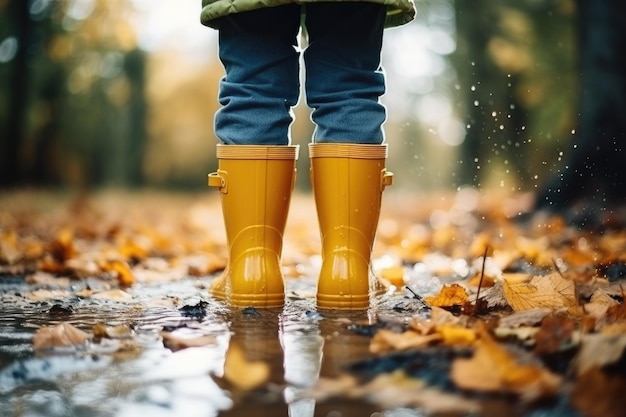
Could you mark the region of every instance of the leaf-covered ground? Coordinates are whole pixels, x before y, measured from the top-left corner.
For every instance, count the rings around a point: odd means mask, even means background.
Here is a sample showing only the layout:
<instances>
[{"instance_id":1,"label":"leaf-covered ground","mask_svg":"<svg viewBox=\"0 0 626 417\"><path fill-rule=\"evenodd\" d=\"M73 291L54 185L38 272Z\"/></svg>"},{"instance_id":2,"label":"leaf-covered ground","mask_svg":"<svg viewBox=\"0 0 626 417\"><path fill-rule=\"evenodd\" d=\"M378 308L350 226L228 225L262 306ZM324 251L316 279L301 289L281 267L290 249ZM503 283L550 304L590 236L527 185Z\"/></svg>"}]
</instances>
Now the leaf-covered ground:
<instances>
[{"instance_id":1,"label":"leaf-covered ground","mask_svg":"<svg viewBox=\"0 0 626 417\"><path fill-rule=\"evenodd\" d=\"M532 196L493 194L464 189L457 192L421 195L386 192L374 257L374 269L391 289L371 310L359 314L315 310L315 275L320 263L318 230L311 196L295 195L287 227L283 256L287 288L287 305L280 311L234 310L213 300L206 289L226 263L225 238L217 195L118 191L83 195L23 191L0 194L0 403L13 408L13 415L129 415L140 406L157 405L162 415L177 415L177 404L204 404L197 415L253 415L260 405L277 415L412 416L427 415L626 416L622 398L626 390L626 208L579 207L562 214L529 213ZM197 394L198 386L171 385L190 376L177 374L177 362L159 362L159 369L169 375L152 378L148 389L123 371L159 352L201 363L191 352L203 352L212 362L195 368L209 388ZM116 390L100 387L99 398L109 403L106 408L79 404L80 385L102 381L100 366L103 361L117 369ZM41 381L58 386L55 401L41 401ZM57 401L67 413L49 408ZM73 360L57 367L57 360L69 357Z\"/></svg>"}]
</instances>

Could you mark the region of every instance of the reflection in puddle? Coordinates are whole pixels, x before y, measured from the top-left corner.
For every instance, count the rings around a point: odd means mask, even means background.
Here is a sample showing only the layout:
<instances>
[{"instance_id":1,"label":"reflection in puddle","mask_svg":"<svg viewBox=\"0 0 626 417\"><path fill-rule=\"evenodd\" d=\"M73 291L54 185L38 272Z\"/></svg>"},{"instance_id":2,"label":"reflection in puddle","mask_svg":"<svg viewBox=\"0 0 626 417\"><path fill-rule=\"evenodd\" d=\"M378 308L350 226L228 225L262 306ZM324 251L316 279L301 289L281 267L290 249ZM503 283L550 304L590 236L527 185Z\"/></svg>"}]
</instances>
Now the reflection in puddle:
<instances>
[{"instance_id":1,"label":"reflection in puddle","mask_svg":"<svg viewBox=\"0 0 626 417\"><path fill-rule=\"evenodd\" d=\"M304 395L306 389L312 387L321 376L335 377L346 364L368 356L368 340L347 330L347 322L368 322L367 313L335 313L315 312L313 298L291 297L283 309L261 310L229 309L211 299L205 291L209 280L188 280L133 289L133 303L74 298L61 300L68 306L68 314L60 316L49 313L56 300L32 302L18 295L33 290L26 284L4 288L0 281L0 300L3 306L0 322L0 405L3 410L12 410L12 416L46 416L133 417L142 415L171 417L260 415L259 410L274 416L306 417L321 416L393 416L387 412L376 414L379 410L362 402L341 401L318 403ZM101 351L95 343L71 354L35 354L30 340L37 329L66 321L87 332L97 323L131 326L139 350L130 354L120 355ZM260 388L248 391L239 388L224 376L224 366L229 350L236 344L250 363L259 362L269 367L269 375ZM161 333L165 328L182 339L204 337L208 345L172 351L164 347ZM202 306L201 314L191 314L181 306ZM250 370L243 367L233 378L248 379Z\"/></svg>"}]
</instances>

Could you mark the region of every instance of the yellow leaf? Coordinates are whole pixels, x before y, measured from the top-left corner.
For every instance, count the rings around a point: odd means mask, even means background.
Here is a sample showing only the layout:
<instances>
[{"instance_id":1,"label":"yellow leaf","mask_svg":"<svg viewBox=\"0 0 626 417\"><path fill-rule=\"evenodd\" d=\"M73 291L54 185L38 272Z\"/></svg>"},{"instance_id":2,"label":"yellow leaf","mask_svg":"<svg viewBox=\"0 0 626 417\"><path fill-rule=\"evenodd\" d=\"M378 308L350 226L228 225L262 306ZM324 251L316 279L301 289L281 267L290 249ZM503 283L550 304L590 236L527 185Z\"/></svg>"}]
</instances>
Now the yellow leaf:
<instances>
[{"instance_id":1,"label":"yellow leaf","mask_svg":"<svg viewBox=\"0 0 626 417\"><path fill-rule=\"evenodd\" d=\"M132 286L135 282L135 278L133 273L129 266L126 262L118 261L113 261L105 262L100 266L104 271L113 273L116 277L120 286L125 287Z\"/></svg>"},{"instance_id":2,"label":"yellow leaf","mask_svg":"<svg viewBox=\"0 0 626 417\"><path fill-rule=\"evenodd\" d=\"M476 341L477 335L475 330L456 325L445 325L441 326L437 326L436 332L442 336L444 343L448 345L470 345Z\"/></svg>"},{"instance_id":3,"label":"yellow leaf","mask_svg":"<svg viewBox=\"0 0 626 417\"><path fill-rule=\"evenodd\" d=\"M22 256L18 248L18 237L16 233L12 231L8 231L3 233L0 237L0 261L3 261L9 264L13 264L17 262Z\"/></svg>"},{"instance_id":4,"label":"yellow leaf","mask_svg":"<svg viewBox=\"0 0 626 417\"><path fill-rule=\"evenodd\" d=\"M453 285L443 287L440 292L436 297L425 297L425 302L431 306L444 307L451 307L457 305L464 305L469 302L469 296L464 288L457 284L451 284Z\"/></svg>"},{"instance_id":5,"label":"yellow leaf","mask_svg":"<svg viewBox=\"0 0 626 417\"><path fill-rule=\"evenodd\" d=\"M549 275L543 276L534 276L526 282L519 282L519 277L516 273L512 279L508 279L507 275L503 275L503 290L507 301L511 308L516 312L529 310L537 308L547 308L553 310L564 308L568 308L577 306L577 295L575 283L572 281L564 278L556 272Z\"/></svg>"}]
</instances>

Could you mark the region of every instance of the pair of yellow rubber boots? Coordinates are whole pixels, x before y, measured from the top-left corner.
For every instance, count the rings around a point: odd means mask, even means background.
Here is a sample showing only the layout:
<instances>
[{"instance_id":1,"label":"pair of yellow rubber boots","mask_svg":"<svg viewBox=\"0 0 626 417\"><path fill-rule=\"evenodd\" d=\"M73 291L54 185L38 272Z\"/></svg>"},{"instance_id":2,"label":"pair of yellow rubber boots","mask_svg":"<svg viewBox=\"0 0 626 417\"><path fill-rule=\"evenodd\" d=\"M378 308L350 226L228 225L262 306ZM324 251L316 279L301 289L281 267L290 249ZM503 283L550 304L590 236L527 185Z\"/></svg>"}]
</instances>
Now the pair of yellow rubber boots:
<instances>
[{"instance_id":1,"label":"pair of yellow rubber boots","mask_svg":"<svg viewBox=\"0 0 626 417\"><path fill-rule=\"evenodd\" d=\"M220 190L229 254L228 264L223 274L212 282L211 293L215 298L229 302L232 306L265 308L282 307L285 299L284 278L281 269L281 256L285 226L296 174L298 146L217 145L218 172L209 174L208 184ZM311 164L311 178L322 241L322 263L317 290L317 304L318 308L351 310L366 309L370 306L370 299L383 288L371 271L371 255L380 213L382 191L392 183L393 174L385 170L388 145L339 144L317 143L309 145Z\"/></svg>"}]
</instances>

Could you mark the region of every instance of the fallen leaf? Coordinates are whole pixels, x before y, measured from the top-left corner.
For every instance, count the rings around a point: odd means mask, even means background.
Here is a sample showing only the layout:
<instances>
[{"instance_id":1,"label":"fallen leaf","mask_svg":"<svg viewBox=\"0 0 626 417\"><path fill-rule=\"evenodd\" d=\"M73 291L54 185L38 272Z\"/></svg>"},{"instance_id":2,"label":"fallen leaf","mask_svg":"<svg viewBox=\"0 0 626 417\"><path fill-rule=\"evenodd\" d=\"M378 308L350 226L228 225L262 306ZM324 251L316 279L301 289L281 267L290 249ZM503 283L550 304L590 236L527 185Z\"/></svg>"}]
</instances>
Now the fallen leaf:
<instances>
[{"instance_id":1,"label":"fallen leaf","mask_svg":"<svg viewBox=\"0 0 626 417\"><path fill-rule=\"evenodd\" d=\"M560 276L557 272L544 276L537 275L532 277L528 282L517 282L517 276L515 281L507 279L506 273L503 277L503 288L506 299L511 308L515 311L524 311L537 308L547 308L553 310L578 306L576 288L574 282Z\"/></svg>"},{"instance_id":2,"label":"fallen leaf","mask_svg":"<svg viewBox=\"0 0 626 417\"><path fill-rule=\"evenodd\" d=\"M396 350L404 350L412 348L423 347L443 339L440 334L434 334L424 335L414 331L408 330L400 333L385 329L380 329L373 337L370 344L370 353L379 354Z\"/></svg>"},{"instance_id":3,"label":"fallen leaf","mask_svg":"<svg viewBox=\"0 0 626 417\"><path fill-rule=\"evenodd\" d=\"M138 261L147 258L150 252L150 251L146 244L142 244L134 240L130 239L125 239L118 248L119 253L122 255L124 259L128 259Z\"/></svg>"},{"instance_id":4,"label":"fallen leaf","mask_svg":"<svg viewBox=\"0 0 626 417\"><path fill-rule=\"evenodd\" d=\"M455 315L449 311L442 308L437 307L433 307L431 311L431 317L430 319L434 325L438 326L447 325L445 324L454 325L469 326L469 317L462 315Z\"/></svg>"},{"instance_id":5,"label":"fallen leaf","mask_svg":"<svg viewBox=\"0 0 626 417\"><path fill-rule=\"evenodd\" d=\"M622 417L625 415L624 410L624 395L626 392L626 380L623 375L606 373L597 368L593 368L582 373L576 382L571 396L571 400L574 406L587 417Z\"/></svg>"},{"instance_id":6,"label":"fallen leaf","mask_svg":"<svg viewBox=\"0 0 626 417\"><path fill-rule=\"evenodd\" d=\"M534 354L541 355L550 354L558 351L568 344L572 343L572 336L577 327L577 325L572 318L566 315L552 315L544 318L538 331L535 335L535 340L536 344L534 350Z\"/></svg>"},{"instance_id":7,"label":"fallen leaf","mask_svg":"<svg viewBox=\"0 0 626 417\"><path fill-rule=\"evenodd\" d=\"M100 266L103 271L109 272L113 274L116 278L118 282L121 287L127 287L132 286L135 282L135 278L133 273L130 267L127 263L122 261L115 260L113 261L103 262Z\"/></svg>"},{"instance_id":8,"label":"fallen leaf","mask_svg":"<svg viewBox=\"0 0 626 417\"><path fill-rule=\"evenodd\" d=\"M492 288L488 288L481 292L481 300L486 303L488 308L503 308L509 306L504 293L503 282L502 280L497 280Z\"/></svg>"},{"instance_id":9,"label":"fallen leaf","mask_svg":"<svg viewBox=\"0 0 626 417\"><path fill-rule=\"evenodd\" d=\"M63 290L52 290L40 289L31 292L26 295L26 299L33 301L45 301L54 299L55 300L60 300L65 298L70 292Z\"/></svg>"},{"instance_id":10,"label":"fallen leaf","mask_svg":"<svg viewBox=\"0 0 626 417\"><path fill-rule=\"evenodd\" d=\"M436 329L437 334L441 335L443 343L447 345L460 345L464 346L473 344L477 338L477 334L475 330L456 325L445 325L439 326Z\"/></svg>"},{"instance_id":11,"label":"fallen leaf","mask_svg":"<svg viewBox=\"0 0 626 417\"><path fill-rule=\"evenodd\" d=\"M92 294L91 298L106 300L117 301L129 301L133 300L133 296L123 290L117 289L111 289L113 290L108 290Z\"/></svg>"},{"instance_id":12,"label":"fallen leaf","mask_svg":"<svg viewBox=\"0 0 626 417\"><path fill-rule=\"evenodd\" d=\"M68 228L64 228L59 231L55 240L51 242L48 248L48 252L52 255L55 260L62 264L67 260L73 258L77 252L74 245L73 241L74 237L74 232Z\"/></svg>"},{"instance_id":13,"label":"fallen leaf","mask_svg":"<svg viewBox=\"0 0 626 417\"><path fill-rule=\"evenodd\" d=\"M534 338L539 329L536 327L522 326L520 327L511 328L505 327L499 327L494 330L494 336L500 339L514 338L527 345L534 345Z\"/></svg>"},{"instance_id":14,"label":"fallen leaf","mask_svg":"<svg viewBox=\"0 0 626 417\"><path fill-rule=\"evenodd\" d=\"M478 391L510 393L518 395L523 401L533 401L541 398L554 396L557 392L562 379L539 365L518 363L513 355L495 341L483 330L480 334L480 339L476 342L474 355L470 359L458 358L452 362L451 379L459 388Z\"/></svg>"},{"instance_id":15,"label":"fallen leaf","mask_svg":"<svg viewBox=\"0 0 626 417\"><path fill-rule=\"evenodd\" d=\"M551 311L550 309L542 308L537 308L519 312L515 312L507 316L503 317L499 320L499 326L506 328L513 328L523 326L532 326L540 323Z\"/></svg>"},{"instance_id":16,"label":"fallen leaf","mask_svg":"<svg viewBox=\"0 0 626 417\"><path fill-rule=\"evenodd\" d=\"M206 336L186 337L175 334L171 332L161 331L161 336L163 340L163 346L175 352L184 349L192 347L200 347L210 345L216 343L216 338L212 336Z\"/></svg>"},{"instance_id":17,"label":"fallen leaf","mask_svg":"<svg viewBox=\"0 0 626 417\"><path fill-rule=\"evenodd\" d=\"M613 306L618 305L618 302L605 291L602 289L597 289L592 295L588 303L584 305L584 312L589 315L598 319L606 318L608 309Z\"/></svg>"},{"instance_id":18,"label":"fallen leaf","mask_svg":"<svg viewBox=\"0 0 626 417\"><path fill-rule=\"evenodd\" d=\"M78 346L83 344L91 337L87 333L79 329L68 323L63 323L53 326L40 328L33 337L33 348L37 351L60 347Z\"/></svg>"},{"instance_id":19,"label":"fallen leaf","mask_svg":"<svg viewBox=\"0 0 626 417\"><path fill-rule=\"evenodd\" d=\"M133 331L128 325L124 325L110 326L102 323L98 323L93 326L92 330L95 341L103 338L114 339L123 339L132 337Z\"/></svg>"},{"instance_id":20,"label":"fallen leaf","mask_svg":"<svg viewBox=\"0 0 626 417\"><path fill-rule=\"evenodd\" d=\"M260 361L248 361L244 354L244 350L237 344L231 342L226 355L224 367L224 378L235 387L242 390L247 391L257 388L266 383L270 376L270 367L266 362Z\"/></svg>"},{"instance_id":21,"label":"fallen leaf","mask_svg":"<svg viewBox=\"0 0 626 417\"><path fill-rule=\"evenodd\" d=\"M41 271L36 271L35 273L27 276L26 278L26 282L31 285L52 286L67 287L70 283L69 278L63 277L58 277L50 273Z\"/></svg>"},{"instance_id":22,"label":"fallen leaf","mask_svg":"<svg viewBox=\"0 0 626 417\"><path fill-rule=\"evenodd\" d=\"M622 301L622 303L618 304L608 307L606 312L606 316L607 322L612 323L623 321L626 321L626 302Z\"/></svg>"},{"instance_id":23,"label":"fallen leaf","mask_svg":"<svg viewBox=\"0 0 626 417\"><path fill-rule=\"evenodd\" d=\"M431 296L424 299L430 306L445 307L462 306L469 302L469 298L466 290L458 284L453 284L451 285L442 287L440 293L435 297Z\"/></svg>"},{"instance_id":24,"label":"fallen leaf","mask_svg":"<svg viewBox=\"0 0 626 417\"><path fill-rule=\"evenodd\" d=\"M581 340L581 347L576 357L573 362L575 368L579 376L594 368L600 368L617 362L624 354L626 347L626 334L607 334L602 333L598 334L588 334L583 336Z\"/></svg>"},{"instance_id":25,"label":"fallen leaf","mask_svg":"<svg viewBox=\"0 0 626 417\"><path fill-rule=\"evenodd\" d=\"M18 247L18 235L13 231L8 231L3 233L0 237L0 261L6 263L10 265L15 263L21 259L22 255L20 250Z\"/></svg>"}]
</instances>

